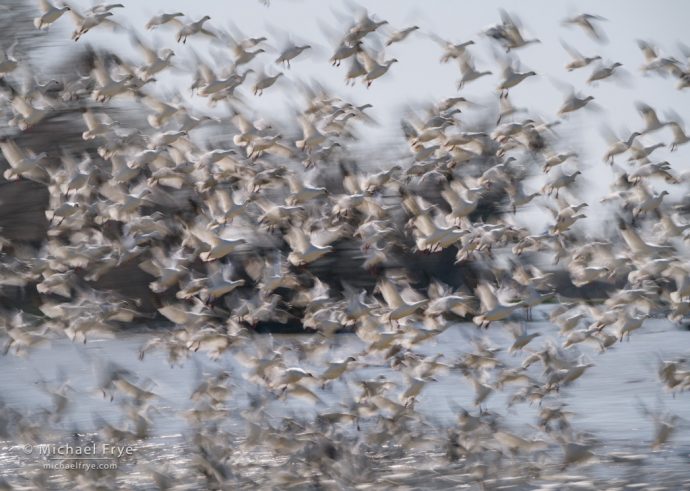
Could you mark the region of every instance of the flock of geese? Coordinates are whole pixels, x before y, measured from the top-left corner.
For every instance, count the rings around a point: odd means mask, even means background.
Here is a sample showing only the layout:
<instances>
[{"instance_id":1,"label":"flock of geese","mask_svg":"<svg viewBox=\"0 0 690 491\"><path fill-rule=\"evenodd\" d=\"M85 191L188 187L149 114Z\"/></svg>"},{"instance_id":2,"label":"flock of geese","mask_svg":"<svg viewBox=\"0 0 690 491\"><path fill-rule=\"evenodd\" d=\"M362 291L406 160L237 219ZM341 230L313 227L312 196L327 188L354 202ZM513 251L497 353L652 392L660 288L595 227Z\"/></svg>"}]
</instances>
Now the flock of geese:
<instances>
[{"instance_id":1,"label":"flock of geese","mask_svg":"<svg viewBox=\"0 0 690 491\"><path fill-rule=\"evenodd\" d=\"M63 336L80 345L123 326L151 321L137 299L95 287L100 278L132 261L152 278L148 286L157 303L155 317L169 321L139 350L141 360L160 350L174 368L201 351L216 361L228 356L242 363L252 389L246 409L233 416L227 406L235 388L229 371L202 372L190 398L195 407L184 414L194 431L187 441L192 462L185 471L151 463L137 465L157 489L178 489L180 478L212 490L255 485L279 489L480 486L483 490L545 482L543 489L600 489L601 482L566 475L572 466L598 461L637 465L640 456L606 454L591 436L579 431L560 394L575 382L585 384L592 354L625 349L655 316L681 325L690 313L690 224L687 205L673 196L688 188L688 174L678 173L680 164L655 159L660 146L674 151L690 141L678 114L661 120L653 107L637 102L642 123L632 135L605 134L611 143L594 173L615 172L609 195L600 198L616 227L598 235L587 224L588 203L575 196L589 170L559 136L557 127L595 98L571 92L550 122L511 104L509 91L540 73L520 69L518 54L541 43L527 35L516 17L501 11L501 22L462 42L440 40L439 62L459 64L458 93L437 101L401 122L406 152L394 162L363 165L349 148L374 121L372 104L357 105L320 87L305 87L301 94L283 88L286 97L306 99L292 125L255 116L248 102L293 75L311 45L289 45L274 57L266 37L242 38L218 28L210 17L189 18L182 12L160 13L140 27L169 33L170 47L155 50L136 29L126 30L123 4L102 4L81 12L73 4L41 1L34 29L48 30L73 18L72 40L84 44L92 30L110 27L137 46L143 58L131 61L96 53L91 72L69 80L21 80L23 60L12 47L1 52L2 110L16 134L0 140L6 182L31 180L49 189L47 238L38 246L0 238L2 284L37 289L41 312L7 311L0 321L6 354L28 355L36 347ZM342 36L324 67L343 71L346 84L393 83L396 59L383 53L424 34L417 25L395 30L365 13L342 28ZM154 384L137 375L137 367L101 362L97 395L122 407L123 423L98 421L100 439L141 444L151 437L160 401ZM18 138L77 100L84 102L82 139L94 149L80 156L59 148L59 159L18 143ZM67 379L39 384L55 404L37 416L0 405L1 434L20 443L42 441L48 428L58 428L70 403ZM441 376L467 382L475 397L454 408L455 422L441 429L415 408L426 388ZM482 106L460 95L468 84L482 85L493 72L474 67L475 43L499 47L503 67L493 107ZM690 85L687 49L679 59L663 53L650 42L639 41L643 73L676 80L678 90ZM677 398L690 388L690 363L687 357L659 360L659 386ZM620 63L603 63L601 54L586 56L564 43L571 59L562 70L593 69L587 83L613 83ZM157 80L175 69L179 51L193 60L188 99L168 97L156 90ZM535 405L540 413L533 427L516 427L487 402L496 391L509 394L509 407ZM649 447L662 451L686 422L681 416L645 409L655 427ZM447 329L468 331L460 359L423 354ZM344 243L355 244L355 268L371 280L370 287L335 277ZM315 334L284 341L255 333L255 326L296 321ZM228 54L232 69L219 73L192 49L203 38ZM71 475L80 489L108 489L119 481L113 470ZM605 18L583 13L563 22L603 42ZM342 331L354 331L363 349L341 360L331 357ZM107 116L110 105L120 103L146 113L146 121L130 125ZM553 215L540 234L519 223L519 217L534 207ZM442 256L441 274L421 279L409 259L429 260ZM316 409L315 416L289 417L275 409L294 403ZM483 336L493 330L505 330L513 341L500 347ZM537 315L557 329L535 333L525 321ZM232 416L247 424L241 438L222 425ZM451 272L469 265L477 274L450 285ZM36 470L28 487L50 488L49 476ZM487 123L473 127L464 115L483 111ZM569 295L559 289L558 271L566 273ZM323 402L334 389L340 390L335 408ZM542 176L543 186L529 187L533 176Z\"/></svg>"}]
</instances>

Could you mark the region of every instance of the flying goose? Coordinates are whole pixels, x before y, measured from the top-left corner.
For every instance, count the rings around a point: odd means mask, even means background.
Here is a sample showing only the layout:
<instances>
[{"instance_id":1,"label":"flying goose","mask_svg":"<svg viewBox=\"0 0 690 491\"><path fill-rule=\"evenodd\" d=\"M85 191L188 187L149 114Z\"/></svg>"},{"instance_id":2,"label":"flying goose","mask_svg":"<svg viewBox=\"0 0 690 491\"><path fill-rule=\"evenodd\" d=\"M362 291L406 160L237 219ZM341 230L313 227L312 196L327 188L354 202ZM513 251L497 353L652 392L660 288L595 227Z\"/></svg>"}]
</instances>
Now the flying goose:
<instances>
[{"instance_id":1,"label":"flying goose","mask_svg":"<svg viewBox=\"0 0 690 491\"><path fill-rule=\"evenodd\" d=\"M176 18L183 17L185 13L179 12L174 13L164 13L154 16L147 22L145 26L147 30L155 29L158 27L172 22L173 23L181 27L181 22Z\"/></svg>"},{"instance_id":2,"label":"flying goose","mask_svg":"<svg viewBox=\"0 0 690 491\"><path fill-rule=\"evenodd\" d=\"M592 21L605 21L606 19L597 15L582 13L568 18L563 21L563 25L575 25L580 27L589 35L599 41L604 41L605 39L603 32Z\"/></svg>"},{"instance_id":3,"label":"flying goose","mask_svg":"<svg viewBox=\"0 0 690 491\"><path fill-rule=\"evenodd\" d=\"M311 48L311 45L293 45L283 50L280 55L275 61L276 63L280 63L287 66L288 70L291 66L290 62L298 56L304 51Z\"/></svg>"},{"instance_id":4,"label":"flying goose","mask_svg":"<svg viewBox=\"0 0 690 491\"><path fill-rule=\"evenodd\" d=\"M489 70L480 72L475 69L471 56L464 54L458 58L461 74L461 78L458 82L457 87L459 91L465 84L478 79L483 76L493 74Z\"/></svg>"},{"instance_id":5,"label":"flying goose","mask_svg":"<svg viewBox=\"0 0 690 491\"><path fill-rule=\"evenodd\" d=\"M411 33L419 29L420 28L416 25L397 31L393 32L388 38L385 44L387 46L400 42L407 38Z\"/></svg>"},{"instance_id":6,"label":"flying goose","mask_svg":"<svg viewBox=\"0 0 690 491\"><path fill-rule=\"evenodd\" d=\"M591 63L598 60L602 60L602 57L598 55L591 57L585 57L574 48L569 45L563 41L561 41L561 44L566 51L571 55L572 61L565 65L565 67L568 71L572 71L587 66Z\"/></svg>"},{"instance_id":7,"label":"flying goose","mask_svg":"<svg viewBox=\"0 0 690 491\"><path fill-rule=\"evenodd\" d=\"M395 58L384 61L382 64L377 62L375 59L364 50L362 50L356 55L359 56L367 72L364 78L364 81L369 89L373 81L383 76L388 71L392 64L399 61Z\"/></svg>"},{"instance_id":8,"label":"flying goose","mask_svg":"<svg viewBox=\"0 0 690 491\"><path fill-rule=\"evenodd\" d=\"M178 31L176 35L176 39L178 43L182 42L184 45L186 42L188 37L192 36L196 34L203 34L213 38L218 37L214 33L203 27L204 23L211 19L211 16L206 15L197 21L182 25Z\"/></svg>"},{"instance_id":9,"label":"flying goose","mask_svg":"<svg viewBox=\"0 0 690 491\"><path fill-rule=\"evenodd\" d=\"M42 165L47 157L47 153L42 153L37 155L29 150L25 150L21 148L12 140L0 140L0 149L10 168L4 171L3 176L6 180L11 181L23 178L35 181L41 183L45 183L46 179L46 171Z\"/></svg>"},{"instance_id":10,"label":"flying goose","mask_svg":"<svg viewBox=\"0 0 690 491\"><path fill-rule=\"evenodd\" d=\"M623 65L617 62L607 66L601 65L595 68L590 76L587 80L587 83L590 84L597 81L605 79L613 75L616 68L617 68Z\"/></svg>"},{"instance_id":11,"label":"flying goose","mask_svg":"<svg viewBox=\"0 0 690 491\"><path fill-rule=\"evenodd\" d=\"M39 7L43 14L39 17L34 18L34 26L38 29L42 30L48 28L62 16L66 12L71 10L70 6L66 5L66 4L61 7L57 7L55 6L47 0L39 0Z\"/></svg>"},{"instance_id":12,"label":"flying goose","mask_svg":"<svg viewBox=\"0 0 690 491\"><path fill-rule=\"evenodd\" d=\"M512 315L515 310L524 306L524 302L520 301L516 303L508 304L504 304L500 303L496 296L492 287L486 282L480 282L476 288L476 293L481 303L481 307L480 314L473 317L473 322L480 327L488 328L491 322L500 321L505 319Z\"/></svg>"},{"instance_id":13,"label":"flying goose","mask_svg":"<svg viewBox=\"0 0 690 491\"><path fill-rule=\"evenodd\" d=\"M254 85L253 90L254 95L261 96L264 90L270 87L275 84L280 77L285 75L281 72L273 76L269 76L265 75L259 78Z\"/></svg>"},{"instance_id":14,"label":"flying goose","mask_svg":"<svg viewBox=\"0 0 690 491\"><path fill-rule=\"evenodd\" d=\"M84 15L78 12L75 8L70 6L69 12L72 16L75 23L75 29L72 34L72 39L76 42L84 35L94 28L100 25L107 25L113 28L119 28L118 24L108 18L114 15L110 10L106 10L98 12L92 12Z\"/></svg>"},{"instance_id":15,"label":"flying goose","mask_svg":"<svg viewBox=\"0 0 690 491\"><path fill-rule=\"evenodd\" d=\"M403 299L399 291L397 286L388 279L382 279L377 283L376 290L380 292L388 308L387 312L384 315L384 320L391 322L398 321L414 314L418 311L426 307L430 300L425 298L420 298L420 295L415 294L416 300L408 302ZM412 294L411 290L409 293Z\"/></svg>"}]
</instances>

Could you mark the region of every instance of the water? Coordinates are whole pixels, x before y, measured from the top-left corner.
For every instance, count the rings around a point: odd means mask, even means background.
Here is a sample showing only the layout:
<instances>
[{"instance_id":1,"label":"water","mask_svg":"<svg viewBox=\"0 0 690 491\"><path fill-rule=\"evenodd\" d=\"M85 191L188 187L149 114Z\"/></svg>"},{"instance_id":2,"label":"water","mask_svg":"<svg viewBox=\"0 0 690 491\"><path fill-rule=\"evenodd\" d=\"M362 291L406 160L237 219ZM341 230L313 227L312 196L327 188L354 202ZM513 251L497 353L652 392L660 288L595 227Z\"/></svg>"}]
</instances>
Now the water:
<instances>
[{"instance_id":1,"label":"water","mask_svg":"<svg viewBox=\"0 0 690 491\"><path fill-rule=\"evenodd\" d=\"M110 338L89 340L86 344L75 344L63 339L32 350L24 357L9 355L0 358L0 382L3 403L25 414L37 414L52 407L52 400L43 385L60 386L64 373L71 388L69 404L62 417L53 426L66 435L98 431L102 419L116 426L124 421L118 400L110 401L100 389L100 369L111 361L134 372L139 383L156 394L149 447L168 454L171 458L185 460L185 437L189 432L189 421L183 414L195 405L189 396L201 380L201 375L224 369L230 372L231 395L227 401L228 417L225 425L241 439L246 425L240 415L249 408L250 395L257 391L246 379L250 373L231 349L217 360L212 360L203 352L192 353L182 366L171 367L164 352L158 350L147 353L143 360L139 360L139 350L153 335L145 332L125 332ZM676 414L690 422L690 392L674 397L664 391L658 379L657 368L659 360L687 356L690 345L690 332L679 329L664 320L651 319L627 341L617 343L604 354L581 344L570 352L596 364L571 386L564 387L556 397L575 413L571 422L579 431L591 434L600 444L600 452L635 451L648 454L654 431L652 419L641 410L642 406ZM303 417L338 410L355 394L356 381L382 375L399 385L389 395L394 400L407 388L400 372L382 364L381 357L361 354L366 345L355 335L345 334L334 336L330 349L319 358L299 361L295 350L285 351L286 363L319 374L327 361L343 359L351 355L357 356L359 366L324 389L315 384L310 386L322 402L315 404L299 399L272 398L266 412L276 420L287 415ZM458 406L473 411L474 390L459 370L450 369L425 386L414 408L436 427L450 426L456 421ZM470 338L485 335L489 343L497 347L508 346L513 342L505 330L496 323L483 334L472 324L457 324L419 347L418 352L429 355L444 354L440 360L451 366L464 354L474 351ZM506 408L509 397L520 385L506 385L502 391L494 391L483 408L503 414L503 421L518 434L530 437L539 406L522 403ZM676 467L685 463L690 470L690 424L680 424L664 451L651 457L655 465ZM558 340L556 328L544 321L527 324L528 332L538 331L542 333L527 349L537 349L546 342ZM314 340L315 336L299 335L273 336L261 335L253 343L278 346L293 345ZM12 446L23 442L6 442L0 462L0 475L11 476L18 458ZM526 354L511 355L502 351L498 356L506 366L518 367ZM529 369L530 376L538 377L541 367L537 364ZM614 471L604 468L596 472L611 476Z\"/></svg>"}]
</instances>

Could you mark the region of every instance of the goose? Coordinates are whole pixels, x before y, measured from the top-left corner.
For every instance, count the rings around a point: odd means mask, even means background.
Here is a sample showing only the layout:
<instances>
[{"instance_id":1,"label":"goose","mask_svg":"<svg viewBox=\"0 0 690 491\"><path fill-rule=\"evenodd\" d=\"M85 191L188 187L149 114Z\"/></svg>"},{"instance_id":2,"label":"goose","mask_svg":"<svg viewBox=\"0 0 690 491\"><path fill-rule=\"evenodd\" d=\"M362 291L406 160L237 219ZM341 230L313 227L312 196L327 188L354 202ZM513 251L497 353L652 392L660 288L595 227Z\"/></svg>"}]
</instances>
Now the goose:
<instances>
[{"instance_id":1,"label":"goose","mask_svg":"<svg viewBox=\"0 0 690 491\"><path fill-rule=\"evenodd\" d=\"M353 44L363 39L368 34L372 33L382 26L388 24L388 21L384 20L380 21L375 21L372 19L365 13L355 25L348 32L344 39L347 43Z\"/></svg>"},{"instance_id":2,"label":"goose","mask_svg":"<svg viewBox=\"0 0 690 491\"><path fill-rule=\"evenodd\" d=\"M540 332L527 333L525 329L524 325L512 324L506 324L506 327L515 340L508 350L509 353L514 353L518 351L522 351L529 343L537 337L541 336Z\"/></svg>"},{"instance_id":3,"label":"goose","mask_svg":"<svg viewBox=\"0 0 690 491\"><path fill-rule=\"evenodd\" d=\"M302 127L303 139L295 141L295 145L298 149L307 151L308 152L312 151L326 141L326 136L318 130L311 119L303 116L301 116L298 121Z\"/></svg>"},{"instance_id":4,"label":"goose","mask_svg":"<svg viewBox=\"0 0 690 491\"><path fill-rule=\"evenodd\" d=\"M46 171L42 165L47 157L47 153L42 153L37 155L29 150L25 150L21 148L12 140L0 140L0 150L9 165L9 169L5 170L3 174L4 179L11 181L19 179L20 177L41 183L45 183L46 177Z\"/></svg>"},{"instance_id":5,"label":"goose","mask_svg":"<svg viewBox=\"0 0 690 491\"><path fill-rule=\"evenodd\" d=\"M602 80L607 78L614 74L615 69L618 67L623 66L621 63L616 62L611 65L607 66L600 66L594 69L592 73L588 79L587 78L587 83L590 84L596 81Z\"/></svg>"},{"instance_id":6,"label":"goose","mask_svg":"<svg viewBox=\"0 0 690 491\"><path fill-rule=\"evenodd\" d=\"M526 193L523 188L524 187L513 184L508 186L506 191L510 200L510 205L514 214L516 214L517 209L524 206L529 204L532 200L538 196L540 196L540 192Z\"/></svg>"},{"instance_id":7,"label":"goose","mask_svg":"<svg viewBox=\"0 0 690 491\"><path fill-rule=\"evenodd\" d=\"M561 44L566 51L571 55L572 61L565 65L565 68L569 71L571 71L588 66L592 62L603 59L598 55L591 57L585 57L575 49L566 43L561 40Z\"/></svg>"},{"instance_id":8,"label":"goose","mask_svg":"<svg viewBox=\"0 0 690 491\"><path fill-rule=\"evenodd\" d=\"M223 79L219 79L209 70L202 70L202 77L204 82L203 86L199 89L198 94L203 97L212 96L219 93L231 95L233 93L234 89L241 85L249 74L255 71L252 69L247 69L244 73L240 74L234 73Z\"/></svg>"},{"instance_id":9,"label":"goose","mask_svg":"<svg viewBox=\"0 0 690 491\"><path fill-rule=\"evenodd\" d=\"M363 64L359 60L357 56L353 56L351 60L350 66L345 77L346 85L350 85L354 86L356 79L360 77L364 77L367 75L367 71Z\"/></svg>"},{"instance_id":10,"label":"goose","mask_svg":"<svg viewBox=\"0 0 690 491\"><path fill-rule=\"evenodd\" d=\"M446 184L444 188L440 193L442 198L450 205L451 209L450 213L446 217L446 221L458 223L460 220L468 216L475 211L484 190L482 187L476 188L467 188L460 180L453 180L450 184ZM462 198L461 193L464 188L467 200Z\"/></svg>"},{"instance_id":11,"label":"goose","mask_svg":"<svg viewBox=\"0 0 690 491\"><path fill-rule=\"evenodd\" d=\"M464 318L470 313L476 311L475 306L476 300L472 296L456 294L448 289L435 287L434 282L429 288L429 293L430 301L425 311L425 315L436 316L442 316L449 313L455 314L459 317Z\"/></svg>"},{"instance_id":12,"label":"goose","mask_svg":"<svg viewBox=\"0 0 690 491\"><path fill-rule=\"evenodd\" d=\"M420 28L416 25L397 31L396 31L389 36L385 44L387 46L391 46L392 44L400 42L406 39L410 34L419 29Z\"/></svg>"},{"instance_id":13,"label":"goose","mask_svg":"<svg viewBox=\"0 0 690 491\"><path fill-rule=\"evenodd\" d=\"M204 23L211 19L207 14L197 21L182 25L178 31L176 35L176 39L178 43L182 42L184 45L186 42L188 37L192 36L196 34L203 34L210 37L217 37L214 33L208 30L203 27Z\"/></svg>"},{"instance_id":14,"label":"goose","mask_svg":"<svg viewBox=\"0 0 690 491\"><path fill-rule=\"evenodd\" d=\"M502 44L507 52L535 43L541 43L540 39L525 39L520 31L519 25L505 10L501 9L500 12L502 23L484 30L484 34L496 40Z\"/></svg>"},{"instance_id":15,"label":"goose","mask_svg":"<svg viewBox=\"0 0 690 491\"><path fill-rule=\"evenodd\" d=\"M232 280L233 270L232 266L223 266L216 269L214 266L210 266L211 271L206 281L204 286L200 291L200 296L203 300L206 296L206 304L224 296L238 288L245 285L245 280L241 278L236 280ZM217 263L208 263L212 265Z\"/></svg>"},{"instance_id":16,"label":"goose","mask_svg":"<svg viewBox=\"0 0 690 491\"><path fill-rule=\"evenodd\" d=\"M289 158L294 157L294 153L292 149L281 143L282 135L278 134L271 137L258 137L253 139L247 146L247 157L252 160L259 158L262 154L267 153L278 155L282 157Z\"/></svg>"},{"instance_id":17,"label":"goose","mask_svg":"<svg viewBox=\"0 0 690 491\"><path fill-rule=\"evenodd\" d=\"M97 26L104 24L114 27L118 27L118 24L108 18L114 15L112 11L106 11L98 13L93 12L85 15L80 14L79 12L72 7L71 6L69 11L73 18L76 26L72 34L72 39L76 42L84 35Z\"/></svg>"},{"instance_id":18,"label":"goose","mask_svg":"<svg viewBox=\"0 0 690 491\"><path fill-rule=\"evenodd\" d=\"M286 204L290 206L294 206L306 203L310 201L327 195L327 191L326 188L314 188L306 185L294 175L288 175L286 179L289 185L290 193L285 200Z\"/></svg>"},{"instance_id":19,"label":"goose","mask_svg":"<svg viewBox=\"0 0 690 491\"><path fill-rule=\"evenodd\" d=\"M264 76L258 79L253 87L253 91L254 95L262 96L264 90L274 85L279 78L284 75L282 72L272 76Z\"/></svg>"},{"instance_id":20,"label":"goose","mask_svg":"<svg viewBox=\"0 0 690 491\"><path fill-rule=\"evenodd\" d=\"M498 126L505 117L511 116L518 113L527 112L527 108L518 108L514 107L510 101L507 91L503 97L499 97L499 115L496 123Z\"/></svg>"},{"instance_id":21,"label":"goose","mask_svg":"<svg viewBox=\"0 0 690 491\"><path fill-rule=\"evenodd\" d=\"M340 66L341 62L346 59L354 55L360 51L361 41L359 41L356 43L351 45L344 42L339 45L336 49L334 53L329 60L333 66Z\"/></svg>"},{"instance_id":22,"label":"goose","mask_svg":"<svg viewBox=\"0 0 690 491\"><path fill-rule=\"evenodd\" d=\"M503 79L499 85L497 90L501 91L502 97L505 98L510 88L514 87L530 76L535 76L536 72L532 71L526 72L515 72L511 66L506 65L503 70Z\"/></svg>"},{"instance_id":23,"label":"goose","mask_svg":"<svg viewBox=\"0 0 690 491\"><path fill-rule=\"evenodd\" d=\"M395 58L385 61L381 65L373 59L367 52L363 50L358 53L367 72L364 81L369 89L373 81L383 76L388 71L392 64L399 61Z\"/></svg>"},{"instance_id":24,"label":"goose","mask_svg":"<svg viewBox=\"0 0 690 491\"><path fill-rule=\"evenodd\" d=\"M296 227L292 227L285 237L292 250L288 256L288 261L295 266L305 266L333 252L334 248L329 245L321 246L313 243L313 238L308 238L304 231Z\"/></svg>"},{"instance_id":25,"label":"goose","mask_svg":"<svg viewBox=\"0 0 690 491\"><path fill-rule=\"evenodd\" d=\"M611 143L605 155L604 156L603 160L613 166L615 156L625 152L633 145L635 139L642 134L638 132L634 132L624 141L616 141L610 138Z\"/></svg>"},{"instance_id":26,"label":"goose","mask_svg":"<svg viewBox=\"0 0 690 491\"><path fill-rule=\"evenodd\" d=\"M573 260L569 265L572 284L578 288L595 281L611 280L617 271L607 266L587 266Z\"/></svg>"},{"instance_id":27,"label":"goose","mask_svg":"<svg viewBox=\"0 0 690 491\"><path fill-rule=\"evenodd\" d=\"M35 107L31 104L23 97L19 95L15 95L12 99L11 104L15 117L9 121L10 126L15 126L23 131L37 124L49 115L51 111L51 107L41 108Z\"/></svg>"},{"instance_id":28,"label":"goose","mask_svg":"<svg viewBox=\"0 0 690 491\"><path fill-rule=\"evenodd\" d=\"M62 7L57 7L55 6L47 0L39 0L39 7L43 14L39 17L34 18L33 22L35 27L40 30L43 30L48 28L54 23L66 12L71 10L70 6L66 5Z\"/></svg>"},{"instance_id":29,"label":"goose","mask_svg":"<svg viewBox=\"0 0 690 491\"><path fill-rule=\"evenodd\" d=\"M566 152L564 153L552 154L545 159L545 163L543 169L542 169L544 173L548 173L552 168L557 166L565 162L569 159L577 156L577 152Z\"/></svg>"},{"instance_id":30,"label":"goose","mask_svg":"<svg viewBox=\"0 0 690 491\"><path fill-rule=\"evenodd\" d=\"M172 119L174 115L180 111L180 108L163 102L153 97L147 96L142 99L145 104L153 109L156 113L147 115L147 121L152 128L159 129Z\"/></svg>"},{"instance_id":31,"label":"goose","mask_svg":"<svg viewBox=\"0 0 690 491\"><path fill-rule=\"evenodd\" d=\"M516 303L508 304L503 304L499 302L491 286L487 282L482 282L477 285L476 291L481 303L481 313L473 318L473 322L480 327L488 328L491 322L504 320L514 313L517 309L524 306L524 302L520 301Z\"/></svg>"},{"instance_id":32,"label":"goose","mask_svg":"<svg viewBox=\"0 0 690 491\"><path fill-rule=\"evenodd\" d=\"M322 389L326 384L327 382L338 379L347 371L350 363L356 362L356 358L351 356L340 362L329 362L326 369L318 377L322 383Z\"/></svg>"},{"instance_id":33,"label":"goose","mask_svg":"<svg viewBox=\"0 0 690 491\"><path fill-rule=\"evenodd\" d=\"M582 98L573 93L568 96L563 103L558 112L559 115L562 116L568 113L575 111L584 107L591 101L594 100L594 96L589 96Z\"/></svg>"},{"instance_id":34,"label":"goose","mask_svg":"<svg viewBox=\"0 0 690 491\"><path fill-rule=\"evenodd\" d=\"M466 41L461 43L454 43L432 36L432 39L436 40L443 48L444 52L440 59L441 63L446 63L453 59L460 59L466 55L466 48L475 44L473 40Z\"/></svg>"},{"instance_id":35,"label":"goose","mask_svg":"<svg viewBox=\"0 0 690 491\"><path fill-rule=\"evenodd\" d=\"M690 137L686 135L683 129L679 123L675 122L670 122L669 125L673 133L674 138L670 146L670 151L676 151L679 146L690 142Z\"/></svg>"},{"instance_id":36,"label":"goose","mask_svg":"<svg viewBox=\"0 0 690 491\"><path fill-rule=\"evenodd\" d=\"M644 146L636 142L633 142L629 149L630 151L630 156L627 162L637 161L642 164L646 164L650 162L648 158L655 150L666 146L665 143L661 142L648 146Z\"/></svg>"},{"instance_id":37,"label":"goose","mask_svg":"<svg viewBox=\"0 0 690 491\"><path fill-rule=\"evenodd\" d=\"M311 49L311 45L303 45L301 46L295 45L289 47L282 51L280 55L275 61L276 63L280 63L287 66L288 70L291 67L290 62L298 56L304 51L308 49Z\"/></svg>"},{"instance_id":38,"label":"goose","mask_svg":"<svg viewBox=\"0 0 690 491\"><path fill-rule=\"evenodd\" d=\"M147 22L145 26L147 30L152 30L171 22L180 26L181 22L176 18L183 17L185 13L179 12L174 13L164 13L154 16Z\"/></svg>"},{"instance_id":39,"label":"goose","mask_svg":"<svg viewBox=\"0 0 690 491\"><path fill-rule=\"evenodd\" d=\"M645 164L639 167L639 168L628 175L628 182L635 184L640 183L645 178L654 176L663 178L667 182L676 184L680 182L671 172L671 165L666 161L661 162Z\"/></svg>"},{"instance_id":40,"label":"goose","mask_svg":"<svg viewBox=\"0 0 690 491\"><path fill-rule=\"evenodd\" d=\"M629 342L631 334L634 331L641 328L648 315L644 315L637 317L630 315L624 311L620 318L617 324L618 328L619 340L621 343L626 335Z\"/></svg>"},{"instance_id":41,"label":"goose","mask_svg":"<svg viewBox=\"0 0 690 491\"><path fill-rule=\"evenodd\" d=\"M221 259L235 252L241 246L248 242L242 238L233 239L228 237L225 231L230 229L221 230L220 233L210 231L207 227L202 227L199 222L190 229L190 233L203 243L206 244L206 250L199 255L200 259L205 262Z\"/></svg>"},{"instance_id":42,"label":"goose","mask_svg":"<svg viewBox=\"0 0 690 491\"><path fill-rule=\"evenodd\" d=\"M487 70L487 71L478 72L475 68L472 60L469 55L464 55L459 57L459 61L460 69L462 76L457 85L459 91L464 85L481 77L492 74L492 72Z\"/></svg>"},{"instance_id":43,"label":"goose","mask_svg":"<svg viewBox=\"0 0 690 491\"><path fill-rule=\"evenodd\" d=\"M556 190L556 198L558 198L558 195L561 188L567 187L573 183L576 179L578 175L583 173L580 171L575 171L574 173L569 175L564 173L554 179L546 184L542 189L542 193L546 193L550 196Z\"/></svg>"},{"instance_id":44,"label":"goose","mask_svg":"<svg viewBox=\"0 0 690 491\"><path fill-rule=\"evenodd\" d=\"M579 210L589 205L586 203L580 203L582 204L566 207L560 210L555 217L556 218L556 222L549 232L556 235L562 234L567 231L577 220L586 218L586 215L582 213L578 213Z\"/></svg>"},{"instance_id":45,"label":"goose","mask_svg":"<svg viewBox=\"0 0 690 491\"><path fill-rule=\"evenodd\" d=\"M656 114L655 110L648 105L641 102L636 103L636 107L642 115L645 122L645 128L641 132L642 135L644 135L658 130L673 123L669 121L665 122L660 122Z\"/></svg>"},{"instance_id":46,"label":"goose","mask_svg":"<svg viewBox=\"0 0 690 491\"><path fill-rule=\"evenodd\" d=\"M165 69L172 66L171 60L175 53L173 50L165 48L158 53L154 50L147 46L135 36L133 37L135 45L143 54L147 63L138 69L138 71L142 80L148 80Z\"/></svg>"},{"instance_id":47,"label":"goose","mask_svg":"<svg viewBox=\"0 0 690 491\"><path fill-rule=\"evenodd\" d=\"M593 21L605 21L606 19L597 15L582 13L564 20L563 25L575 25L580 27L588 34L599 41L604 41L603 33L593 23Z\"/></svg>"},{"instance_id":48,"label":"goose","mask_svg":"<svg viewBox=\"0 0 690 491\"><path fill-rule=\"evenodd\" d=\"M128 75L117 81L112 79L108 71L101 61L97 60L92 71L92 75L98 86L93 92L94 99L99 102L105 102L118 95L128 92L130 88L133 79L133 75Z\"/></svg>"},{"instance_id":49,"label":"goose","mask_svg":"<svg viewBox=\"0 0 690 491\"><path fill-rule=\"evenodd\" d=\"M253 51L249 51L240 44L238 44L233 47L234 59L234 63L236 68L242 65L247 64L259 55L266 52L262 47Z\"/></svg>"},{"instance_id":50,"label":"goose","mask_svg":"<svg viewBox=\"0 0 690 491\"><path fill-rule=\"evenodd\" d=\"M211 225L212 228L217 228L224 224L232 223L234 219L242 216L246 216L249 206L253 201L253 197L249 196L241 203L235 203L234 196L236 193L223 189L216 189L213 202L216 209L214 213L214 224Z\"/></svg>"},{"instance_id":51,"label":"goose","mask_svg":"<svg viewBox=\"0 0 690 491\"><path fill-rule=\"evenodd\" d=\"M621 235L634 256L642 258L646 257L665 256L672 254L675 250L672 246L647 243L642 240L636 230L628 226L622 219L618 222Z\"/></svg>"},{"instance_id":52,"label":"goose","mask_svg":"<svg viewBox=\"0 0 690 491\"><path fill-rule=\"evenodd\" d=\"M19 42L15 40L7 51L0 49L0 78L12 72L17 68L18 64L17 60L14 55L14 51L18 43Z\"/></svg>"},{"instance_id":53,"label":"goose","mask_svg":"<svg viewBox=\"0 0 690 491\"><path fill-rule=\"evenodd\" d=\"M432 252L437 252L446 248L460 241L467 232L454 226L446 227L437 226L431 218L424 212L416 213L416 217L412 219L418 233L415 241L417 250Z\"/></svg>"},{"instance_id":54,"label":"goose","mask_svg":"<svg viewBox=\"0 0 690 491\"><path fill-rule=\"evenodd\" d=\"M402 298L397 286L387 279L381 279L376 286L376 291L380 292L388 308L384 318L390 322L398 321L414 314L420 310L425 308L429 302L429 299L421 298L417 295L417 300L411 302L407 302Z\"/></svg>"},{"instance_id":55,"label":"goose","mask_svg":"<svg viewBox=\"0 0 690 491\"><path fill-rule=\"evenodd\" d=\"M90 109L85 109L82 114L83 119L88 129L82 133L82 139L87 141L92 140L98 137L104 137L118 124L112 121L108 122L103 121L105 115L93 113Z\"/></svg>"}]
</instances>

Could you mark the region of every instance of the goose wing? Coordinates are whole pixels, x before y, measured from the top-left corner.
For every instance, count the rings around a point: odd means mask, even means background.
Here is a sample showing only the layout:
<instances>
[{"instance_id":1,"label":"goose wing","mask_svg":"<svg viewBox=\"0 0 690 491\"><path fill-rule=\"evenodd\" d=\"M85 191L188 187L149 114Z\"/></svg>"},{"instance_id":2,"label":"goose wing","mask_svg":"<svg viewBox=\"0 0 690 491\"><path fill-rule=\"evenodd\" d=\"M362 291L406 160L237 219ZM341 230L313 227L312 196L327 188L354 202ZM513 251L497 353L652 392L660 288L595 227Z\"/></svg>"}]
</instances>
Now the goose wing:
<instances>
[{"instance_id":1,"label":"goose wing","mask_svg":"<svg viewBox=\"0 0 690 491\"><path fill-rule=\"evenodd\" d=\"M9 141L0 142L0 149L3 155L12 168L19 166L26 157L25 153L22 151L14 141L8 140Z\"/></svg>"},{"instance_id":2,"label":"goose wing","mask_svg":"<svg viewBox=\"0 0 690 491\"><path fill-rule=\"evenodd\" d=\"M496 297L489 284L483 282L477 285L476 292L481 304L482 311L484 312L489 311L493 309L497 306L498 302Z\"/></svg>"},{"instance_id":3,"label":"goose wing","mask_svg":"<svg viewBox=\"0 0 690 491\"><path fill-rule=\"evenodd\" d=\"M394 285L389 281L384 279L378 283L378 287L385 301L391 309L396 309L403 305L403 301L395 285Z\"/></svg>"}]
</instances>

